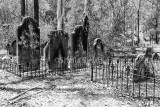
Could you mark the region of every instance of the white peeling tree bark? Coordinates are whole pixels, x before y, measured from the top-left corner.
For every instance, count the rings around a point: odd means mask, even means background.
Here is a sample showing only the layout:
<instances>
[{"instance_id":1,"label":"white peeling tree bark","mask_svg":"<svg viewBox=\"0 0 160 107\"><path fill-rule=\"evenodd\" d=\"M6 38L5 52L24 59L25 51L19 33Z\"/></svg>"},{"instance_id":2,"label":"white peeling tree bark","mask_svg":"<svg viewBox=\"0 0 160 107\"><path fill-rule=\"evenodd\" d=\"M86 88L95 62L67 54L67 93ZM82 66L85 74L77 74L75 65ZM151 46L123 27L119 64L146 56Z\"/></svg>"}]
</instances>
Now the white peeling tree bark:
<instances>
[{"instance_id":1,"label":"white peeling tree bark","mask_svg":"<svg viewBox=\"0 0 160 107\"><path fill-rule=\"evenodd\" d=\"M84 14L88 16L89 16L90 13L89 9L90 11L89 7L90 9L90 0L85 0L84 5Z\"/></svg>"},{"instance_id":2,"label":"white peeling tree bark","mask_svg":"<svg viewBox=\"0 0 160 107\"><path fill-rule=\"evenodd\" d=\"M64 11L63 4L63 0L58 0L57 3L57 30L63 30L63 21Z\"/></svg>"}]
</instances>

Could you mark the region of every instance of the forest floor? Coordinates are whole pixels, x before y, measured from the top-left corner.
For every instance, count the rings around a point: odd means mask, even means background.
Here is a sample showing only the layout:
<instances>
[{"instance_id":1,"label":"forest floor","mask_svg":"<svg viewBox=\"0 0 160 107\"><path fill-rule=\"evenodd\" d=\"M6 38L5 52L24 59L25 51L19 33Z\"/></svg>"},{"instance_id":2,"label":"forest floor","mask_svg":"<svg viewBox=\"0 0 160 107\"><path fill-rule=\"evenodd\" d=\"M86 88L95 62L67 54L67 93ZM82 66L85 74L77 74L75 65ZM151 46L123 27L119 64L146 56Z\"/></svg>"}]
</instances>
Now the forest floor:
<instances>
[{"instance_id":1,"label":"forest floor","mask_svg":"<svg viewBox=\"0 0 160 107\"><path fill-rule=\"evenodd\" d=\"M24 79L18 77L13 74L0 69L0 107L159 107L160 105L160 104L152 104L148 102L137 100L139 99L134 99L127 97L118 97L117 92L114 87L108 86L104 84L95 83L91 82L90 77L90 70L86 70L65 75L56 75L48 76L44 78ZM7 52L2 52L5 53Z\"/></svg>"},{"instance_id":2,"label":"forest floor","mask_svg":"<svg viewBox=\"0 0 160 107\"><path fill-rule=\"evenodd\" d=\"M114 88L112 87L107 86L103 84L92 83L90 80L90 74L89 70L73 73L72 75L70 74L63 76L49 76L44 79L40 78L22 80L20 77L18 77L11 73L7 72L3 70L0 70L0 107L158 107L158 105L153 105L151 104L147 106L147 103L141 102L139 100L135 100L127 98L121 97L116 96ZM28 90L31 89L33 90Z\"/></svg>"}]
</instances>

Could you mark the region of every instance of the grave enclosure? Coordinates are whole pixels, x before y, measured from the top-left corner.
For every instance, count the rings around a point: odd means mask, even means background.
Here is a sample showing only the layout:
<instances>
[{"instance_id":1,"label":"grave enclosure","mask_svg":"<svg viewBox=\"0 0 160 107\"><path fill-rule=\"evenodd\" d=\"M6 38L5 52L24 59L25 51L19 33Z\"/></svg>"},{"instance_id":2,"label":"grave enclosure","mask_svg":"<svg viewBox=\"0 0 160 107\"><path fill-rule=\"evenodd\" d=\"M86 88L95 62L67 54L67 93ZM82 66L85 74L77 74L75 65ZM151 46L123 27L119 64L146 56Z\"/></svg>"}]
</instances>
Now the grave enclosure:
<instances>
[{"instance_id":1,"label":"grave enclosure","mask_svg":"<svg viewBox=\"0 0 160 107\"><path fill-rule=\"evenodd\" d=\"M33 0L34 6L34 17L32 18L29 16L26 17L26 4L25 0L21 0L21 12L22 20L20 25L18 26L17 31L17 35L16 44L15 46L11 46L15 52L16 54L17 52L16 58L7 59L5 60L1 60L1 68L13 73L21 77L28 78L38 77L40 76L44 77L45 76L49 73L56 73L56 75L58 71L62 71L63 73L67 72L72 71L70 67L73 67L73 69L77 69L77 68L81 67L81 62L83 66L87 64L83 63L82 60L81 58L73 58L72 56L73 62L70 61L70 58L68 54L68 41L65 36L66 36L64 31L62 30L57 30L48 32L49 40L47 43L49 43L47 57L45 62L44 60L40 54L40 53L43 49L40 48L41 44L40 43L40 38L41 36L39 26L39 5L38 0ZM58 58L59 56L59 52L63 58ZM52 72L48 72L49 69L52 69ZM56 72L53 71L57 70L56 71Z\"/></svg>"},{"instance_id":2,"label":"grave enclosure","mask_svg":"<svg viewBox=\"0 0 160 107\"><path fill-rule=\"evenodd\" d=\"M111 59L109 58L104 60L98 61L92 59L94 58L90 58L85 55L82 57L75 57L67 55L66 54L64 58L55 58L53 62L52 63L48 63L48 61L45 61L41 58L40 53L41 49L40 48L40 31L38 27L38 24L34 26L33 27L33 32L28 29L24 29L23 24L17 28L18 32L19 32L17 38L18 42L17 49L18 49L17 54L18 59L14 60L14 59L5 60L1 60L0 63L0 67L5 70L9 72L13 73L23 78L30 78L41 77L45 78L48 75L64 75L68 73L72 73L80 71L84 71L85 72L89 71L91 75L91 81L101 84L107 85L108 87L111 86L116 87L116 88L121 95L122 96L129 96L140 99L147 99L147 100L160 103L160 73L155 77L150 79L143 82L134 83L133 80L133 73L132 69L134 68L135 62L135 57L133 56L122 56L116 57L116 56ZM38 0L34 0L34 19L38 22L39 18L38 13ZM22 0L22 10L21 12L22 16L25 16L25 5L24 0ZM50 35L51 36L50 41L55 43L57 35L56 37L55 32ZM49 66L52 66L52 72L48 72ZM55 44L51 43L53 46L49 46L50 50ZM160 63L158 59L155 63L155 64ZM48 57L51 57L51 54L49 53ZM66 50L68 49L65 49L65 53L68 54ZM64 44L67 45L69 44Z\"/></svg>"}]
</instances>

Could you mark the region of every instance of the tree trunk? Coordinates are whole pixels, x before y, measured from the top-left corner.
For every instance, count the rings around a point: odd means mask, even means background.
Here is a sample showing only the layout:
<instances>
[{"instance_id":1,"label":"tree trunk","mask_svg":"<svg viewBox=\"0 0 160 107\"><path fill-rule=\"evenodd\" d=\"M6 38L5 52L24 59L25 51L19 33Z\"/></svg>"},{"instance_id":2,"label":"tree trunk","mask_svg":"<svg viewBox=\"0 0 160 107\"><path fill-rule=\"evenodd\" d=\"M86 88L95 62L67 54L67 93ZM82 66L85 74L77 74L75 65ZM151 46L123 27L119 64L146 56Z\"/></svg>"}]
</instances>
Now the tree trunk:
<instances>
[{"instance_id":1,"label":"tree trunk","mask_svg":"<svg viewBox=\"0 0 160 107\"><path fill-rule=\"evenodd\" d=\"M155 32L156 36L155 41L157 45L159 41L158 40L158 34L157 30L158 26L158 14L156 17L156 26L155 30L156 34Z\"/></svg>"},{"instance_id":2,"label":"tree trunk","mask_svg":"<svg viewBox=\"0 0 160 107\"><path fill-rule=\"evenodd\" d=\"M126 25L125 21L126 15L125 17L126 12L125 8L126 9L125 1L124 3L124 37L126 37L125 32L125 27L126 27L125 23ZM124 45L126 45L126 39L123 41L125 42Z\"/></svg>"},{"instance_id":3,"label":"tree trunk","mask_svg":"<svg viewBox=\"0 0 160 107\"><path fill-rule=\"evenodd\" d=\"M84 18L87 14L88 17L91 13L91 12L89 8L90 8L90 3L91 1L89 0L85 0L84 5L85 6L84 9L84 16L85 14ZM87 59L88 57L89 52L88 54L89 47L89 42L87 42ZM89 35L88 34L88 36L89 36ZM89 40L88 39L88 41L89 41Z\"/></svg>"},{"instance_id":4,"label":"tree trunk","mask_svg":"<svg viewBox=\"0 0 160 107\"><path fill-rule=\"evenodd\" d=\"M39 27L39 4L38 0L34 0L34 18L37 22L37 23Z\"/></svg>"},{"instance_id":5,"label":"tree trunk","mask_svg":"<svg viewBox=\"0 0 160 107\"><path fill-rule=\"evenodd\" d=\"M89 4L90 6L90 0L85 0L84 7L85 5L84 10L84 14L88 16L90 15L90 11L89 6L90 8Z\"/></svg>"},{"instance_id":6,"label":"tree trunk","mask_svg":"<svg viewBox=\"0 0 160 107\"><path fill-rule=\"evenodd\" d=\"M134 15L132 15L132 46L134 47L135 46L134 43Z\"/></svg>"},{"instance_id":7,"label":"tree trunk","mask_svg":"<svg viewBox=\"0 0 160 107\"><path fill-rule=\"evenodd\" d=\"M63 19L64 13L63 4L63 0L58 0L57 5L57 30L63 30Z\"/></svg>"},{"instance_id":8,"label":"tree trunk","mask_svg":"<svg viewBox=\"0 0 160 107\"><path fill-rule=\"evenodd\" d=\"M138 11L138 45L140 43L139 30L140 18L139 20L140 14L139 9Z\"/></svg>"},{"instance_id":9,"label":"tree trunk","mask_svg":"<svg viewBox=\"0 0 160 107\"><path fill-rule=\"evenodd\" d=\"M26 6L25 7L26 14L28 17L28 0L25 1Z\"/></svg>"},{"instance_id":10,"label":"tree trunk","mask_svg":"<svg viewBox=\"0 0 160 107\"><path fill-rule=\"evenodd\" d=\"M21 13L22 19L25 15L25 0L21 0Z\"/></svg>"},{"instance_id":11,"label":"tree trunk","mask_svg":"<svg viewBox=\"0 0 160 107\"><path fill-rule=\"evenodd\" d=\"M159 16L159 4L160 2L157 0L156 15L156 29L155 27L156 35L156 40L155 41L157 45L159 43L158 32L158 28Z\"/></svg>"},{"instance_id":12,"label":"tree trunk","mask_svg":"<svg viewBox=\"0 0 160 107\"><path fill-rule=\"evenodd\" d=\"M137 12L138 16L138 45L140 42L139 32L140 26L140 13L141 1L143 0L140 0L139 3L139 7Z\"/></svg>"}]
</instances>

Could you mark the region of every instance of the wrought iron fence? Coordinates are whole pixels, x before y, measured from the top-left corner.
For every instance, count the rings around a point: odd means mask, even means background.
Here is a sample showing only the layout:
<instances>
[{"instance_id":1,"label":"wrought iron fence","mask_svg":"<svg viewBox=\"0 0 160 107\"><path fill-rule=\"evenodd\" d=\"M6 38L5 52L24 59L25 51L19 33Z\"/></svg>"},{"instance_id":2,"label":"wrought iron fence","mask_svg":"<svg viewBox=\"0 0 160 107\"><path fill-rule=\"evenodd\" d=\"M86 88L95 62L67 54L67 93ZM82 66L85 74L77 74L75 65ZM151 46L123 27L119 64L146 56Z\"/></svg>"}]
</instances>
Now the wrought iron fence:
<instances>
[{"instance_id":1,"label":"wrought iron fence","mask_svg":"<svg viewBox=\"0 0 160 107\"><path fill-rule=\"evenodd\" d=\"M120 57L115 57L111 59L104 60L98 61L96 60L92 62L91 71L91 81L104 84L108 86L112 86L115 87L115 88L121 96L131 96L132 98L145 99L155 102L159 102L160 104L160 88L159 90L160 84L160 74L156 73L156 75L155 77L151 77L142 81L137 82L133 82L133 75L136 75L132 73L135 66L135 57L129 56L122 56ZM153 61L154 65L158 64L160 61ZM142 76L141 74L140 76Z\"/></svg>"},{"instance_id":2,"label":"wrought iron fence","mask_svg":"<svg viewBox=\"0 0 160 107\"><path fill-rule=\"evenodd\" d=\"M54 66L52 70L51 71L47 71L49 70L48 66L48 62L43 60L44 59L41 59L39 69L35 70L34 69L34 64L31 64L31 67L28 67L32 69L29 69L25 68L21 65L18 65L17 63L17 59L12 57L9 58L5 59L2 59L1 57L0 62L0 69L2 69L17 75L18 76L22 77L23 78L27 78L40 77L44 77L48 75L61 75L69 73L74 72L84 71L88 69L87 62L87 57L77 58L66 58L62 60L62 58L59 58L55 59L53 66Z\"/></svg>"},{"instance_id":3,"label":"wrought iron fence","mask_svg":"<svg viewBox=\"0 0 160 107\"><path fill-rule=\"evenodd\" d=\"M135 57L129 56L120 56L118 57L109 58L105 60L100 59L98 60L94 60L91 58L84 57L80 58L68 58L61 60L63 59L56 59L54 65L54 70L53 68L51 72L46 71L48 70L48 65L46 61L42 60L41 60L39 69L37 70L27 70L26 72L22 72L18 70L19 65L17 64L16 59L12 58L7 59L3 60L0 60L0 68L17 75L23 78L45 77L48 75L63 75L74 72L84 71L91 70L91 81L99 83L105 84L108 86L113 86L117 89L121 96L130 96L134 98L146 99L150 100L154 102L159 102L160 104L160 88L159 90L160 84L160 73L159 71L155 77L151 77L142 82L133 82L133 71L135 64ZM153 61L154 65L159 68L156 68L157 71L160 70L159 63L160 65L160 61ZM90 61L91 61L91 65L89 68L88 63ZM25 69L22 66L21 69ZM32 65L33 67L34 69L34 65Z\"/></svg>"}]
</instances>

